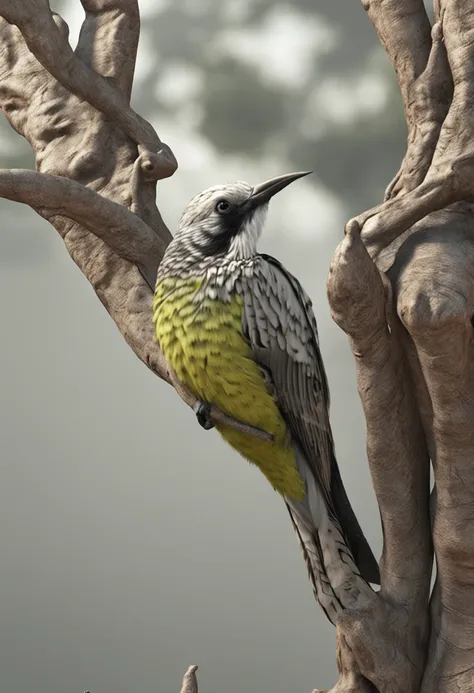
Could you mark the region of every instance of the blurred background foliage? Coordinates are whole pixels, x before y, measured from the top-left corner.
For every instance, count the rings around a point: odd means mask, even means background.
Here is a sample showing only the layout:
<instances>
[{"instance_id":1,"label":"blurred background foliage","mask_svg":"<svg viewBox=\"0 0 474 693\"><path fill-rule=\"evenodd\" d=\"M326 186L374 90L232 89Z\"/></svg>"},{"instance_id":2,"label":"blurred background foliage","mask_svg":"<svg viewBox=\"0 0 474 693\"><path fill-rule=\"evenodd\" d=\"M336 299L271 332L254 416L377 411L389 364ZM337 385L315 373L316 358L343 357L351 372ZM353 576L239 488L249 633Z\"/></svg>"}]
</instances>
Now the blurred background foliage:
<instances>
[{"instance_id":1,"label":"blurred background foliage","mask_svg":"<svg viewBox=\"0 0 474 693\"><path fill-rule=\"evenodd\" d=\"M239 154L257 160L276 154L293 168L314 170L313 183L337 195L344 204L346 214L355 214L378 202L397 169L404 152L406 129L401 101L393 71L359 2L352 0L294 0L290 3L271 0L158 0L143 3L142 52L146 57L146 68L138 74L134 90L134 106L153 123L167 117L201 135L223 156ZM6 122L0 120L3 167L32 166L32 157L26 142L13 141ZM65 17L72 9L72 0L56 0L50 4Z\"/></svg>"},{"instance_id":2,"label":"blurred background foliage","mask_svg":"<svg viewBox=\"0 0 474 693\"><path fill-rule=\"evenodd\" d=\"M152 117L157 108L175 117L188 114L197 130L223 155L238 154L257 159L276 152L294 168L315 170L314 184L324 186L344 201L348 213L356 213L380 200L404 153L406 130L402 106L394 74L368 20L359 3L351 0L295 0L291 3L272 0L189 0L185 2L159 3L161 8L148 14L142 27L148 48L153 54L153 67L139 85L135 95L147 117ZM180 81L180 75L186 75L182 95L170 94L169 85Z\"/></svg>"}]
</instances>

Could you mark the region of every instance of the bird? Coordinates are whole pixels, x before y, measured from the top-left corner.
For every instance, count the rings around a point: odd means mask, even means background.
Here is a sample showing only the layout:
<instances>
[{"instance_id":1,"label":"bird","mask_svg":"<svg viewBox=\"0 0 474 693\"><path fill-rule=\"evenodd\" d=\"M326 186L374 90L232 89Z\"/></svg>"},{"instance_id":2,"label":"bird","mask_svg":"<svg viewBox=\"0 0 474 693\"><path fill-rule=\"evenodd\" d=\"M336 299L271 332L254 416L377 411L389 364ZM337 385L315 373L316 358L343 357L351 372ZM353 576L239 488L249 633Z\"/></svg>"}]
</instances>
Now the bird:
<instances>
[{"instance_id":1,"label":"bird","mask_svg":"<svg viewBox=\"0 0 474 693\"><path fill-rule=\"evenodd\" d=\"M305 171L278 176L255 186L240 182L209 187L194 197L183 212L174 237L167 248L158 269L153 302L153 319L158 345L180 382L197 398L196 417L203 428L211 428L211 404L217 407L230 418L268 433L265 440L230 425L215 424L221 436L247 460L257 466L285 502L300 543L316 599L331 622L335 623L343 610L361 604L370 584L380 585L379 567L348 500L336 459L329 415L330 395L312 303L298 280L276 259L257 250L271 198L293 182L311 173Z\"/></svg>"}]
</instances>

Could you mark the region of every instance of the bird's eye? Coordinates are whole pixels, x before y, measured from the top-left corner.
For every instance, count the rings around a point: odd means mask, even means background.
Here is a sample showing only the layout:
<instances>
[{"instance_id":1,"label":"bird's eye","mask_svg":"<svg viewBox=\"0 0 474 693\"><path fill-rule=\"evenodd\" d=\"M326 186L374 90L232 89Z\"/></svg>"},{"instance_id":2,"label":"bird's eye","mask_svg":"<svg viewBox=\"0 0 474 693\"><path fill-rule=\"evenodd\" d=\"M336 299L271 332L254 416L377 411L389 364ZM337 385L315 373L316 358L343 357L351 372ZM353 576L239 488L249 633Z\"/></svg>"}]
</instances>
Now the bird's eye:
<instances>
[{"instance_id":1,"label":"bird's eye","mask_svg":"<svg viewBox=\"0 0 474 693\"><path fill-rule=\"evenodd\" d=\"M227 200L223 199L222 199L217 202L217 203L215 208L217 212L221 214L225 214L229 212L231 209L231 205Z\"/></svg>"}]
</instances>

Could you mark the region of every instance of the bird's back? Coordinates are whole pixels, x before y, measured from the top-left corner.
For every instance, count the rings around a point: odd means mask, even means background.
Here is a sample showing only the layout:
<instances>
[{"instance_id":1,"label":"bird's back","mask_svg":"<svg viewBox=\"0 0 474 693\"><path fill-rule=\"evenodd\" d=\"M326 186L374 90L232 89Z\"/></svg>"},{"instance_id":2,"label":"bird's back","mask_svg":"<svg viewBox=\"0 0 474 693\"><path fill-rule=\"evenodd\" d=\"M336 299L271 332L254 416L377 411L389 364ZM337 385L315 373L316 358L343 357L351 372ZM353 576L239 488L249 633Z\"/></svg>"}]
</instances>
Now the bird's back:
<instances>
[{"instance_id":1,"label":"bird's back","mask_svg":"<svg viewBox=\"0 0 474 693\"><path fill-rule=\"evenodd\" d=\"M226 301L204 295L196 300L201 291L203 278L186 278L164 277L158 281L155 293L154 316L157 337L166 359L182 383L200 400L211 402L231 417L275 435L274 441L263 441L226 426L218 426L219 431L228 442L250 461L258 466L276 490L285 495L300 499L305 491L297 470L295 456L286 424L274 400L268 391L261 371L253 357L252 351L242 332L242 317L243 307L241 298L235 293Z\"/></svg>"}]
</instances>

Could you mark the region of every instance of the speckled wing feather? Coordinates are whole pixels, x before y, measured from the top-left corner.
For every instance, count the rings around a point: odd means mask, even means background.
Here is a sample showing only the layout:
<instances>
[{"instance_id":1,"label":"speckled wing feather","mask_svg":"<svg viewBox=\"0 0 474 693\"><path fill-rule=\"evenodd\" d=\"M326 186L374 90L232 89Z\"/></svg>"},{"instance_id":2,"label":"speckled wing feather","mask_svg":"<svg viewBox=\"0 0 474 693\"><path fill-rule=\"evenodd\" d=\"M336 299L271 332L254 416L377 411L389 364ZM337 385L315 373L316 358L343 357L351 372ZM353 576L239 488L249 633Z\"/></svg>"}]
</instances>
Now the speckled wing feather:
<instances>
[{"instance_id":1,"label":"speckled wing feather","mask_svg":"<svg viewBox=\"0 0 474 693\"><path fill-rule=\"evenodd\" d=\"M244 303L243 330L251 346L256 362L264 368L273 387L273 394L294 438L301 448L323 495L329 515L343 532L359 569L366 580L377 583L379 578L377 563L358 523L346 494L335 457L333 440L329 420L329 389L319 346L316 321L310 300L298 281L275 259L266 255L258 255L251 276L243 275L237 287Z\"/></svg>"},{"instance_id":2,"label":"speckled wing feather","mask_svg":"<svg viewBox=\"0 0 474 693\"><path fill-rule=\"evenodd\" d=\"M293 436L297 439L309 459L319 459L313 470L331 512L332 439L328 416L329 394L327 380L319 349L316 322L310 300L297 280L276 260L270 256L260 255L254 266L253 277L242 277L239 288L244 304L243 328L252 348L256 361L269 373L274 389L274 394Z\"/></svg>"}]
</instances>

